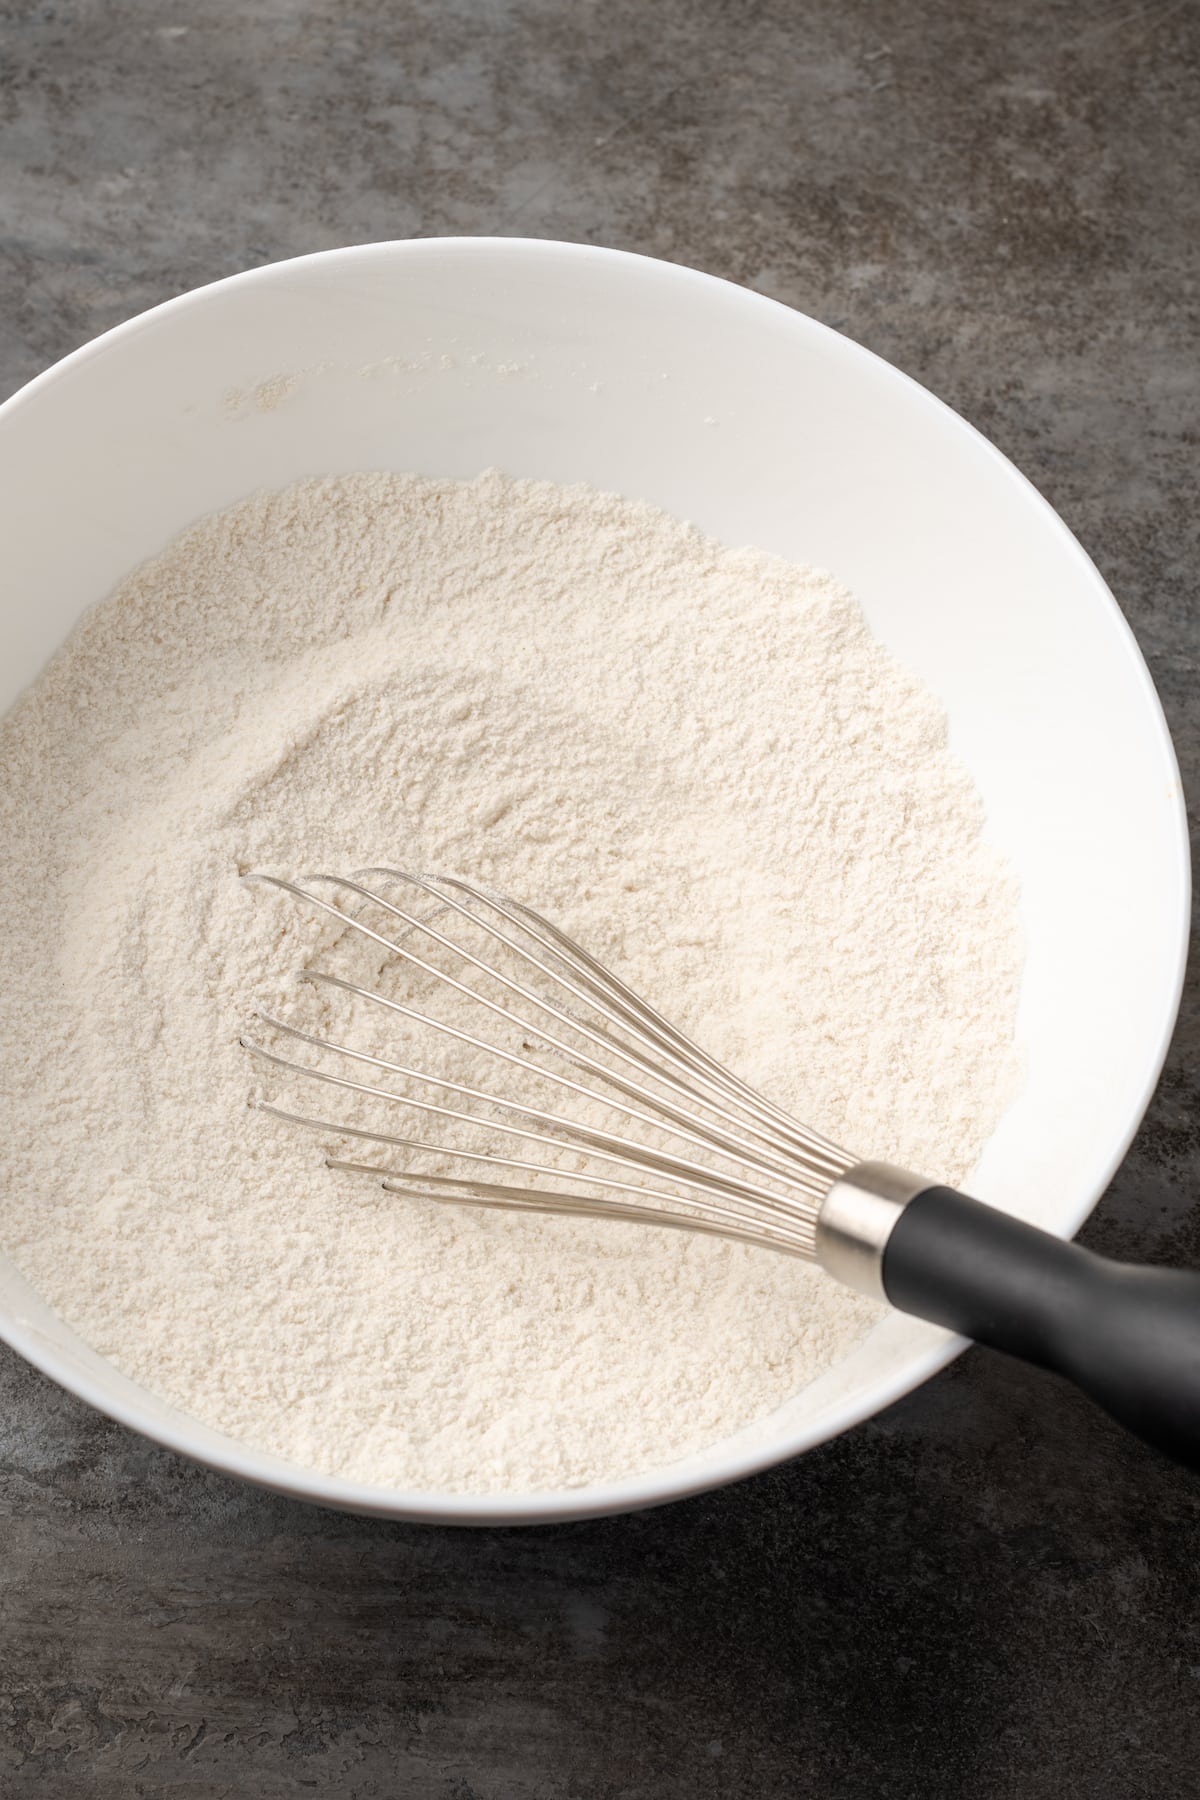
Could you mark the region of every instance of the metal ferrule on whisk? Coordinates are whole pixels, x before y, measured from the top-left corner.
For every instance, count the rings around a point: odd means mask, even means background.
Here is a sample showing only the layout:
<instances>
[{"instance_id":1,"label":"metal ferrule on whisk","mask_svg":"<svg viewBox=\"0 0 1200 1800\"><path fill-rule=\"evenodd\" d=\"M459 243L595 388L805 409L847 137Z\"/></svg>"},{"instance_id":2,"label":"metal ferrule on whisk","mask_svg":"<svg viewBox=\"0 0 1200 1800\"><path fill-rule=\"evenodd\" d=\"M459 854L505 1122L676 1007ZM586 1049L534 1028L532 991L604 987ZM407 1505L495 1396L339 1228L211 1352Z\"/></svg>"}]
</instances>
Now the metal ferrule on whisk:
<instances>
[{"instance_id":1,"label":"metal ferrule on whisk","mask_svg":"<svg viewBox=\"0 0 1200 1800\"><path fill-rule=\"evenodd\" d=\"M888 1301L883 1282L883 1262L887 1244L904 1208L931 1185L929 1179L886 1162L873 1161L855 1164L836 1179L822 1203L815 1226L815 1256L825 1270L843 1284L881 1302Z\"/></svg>"}]
</instances>

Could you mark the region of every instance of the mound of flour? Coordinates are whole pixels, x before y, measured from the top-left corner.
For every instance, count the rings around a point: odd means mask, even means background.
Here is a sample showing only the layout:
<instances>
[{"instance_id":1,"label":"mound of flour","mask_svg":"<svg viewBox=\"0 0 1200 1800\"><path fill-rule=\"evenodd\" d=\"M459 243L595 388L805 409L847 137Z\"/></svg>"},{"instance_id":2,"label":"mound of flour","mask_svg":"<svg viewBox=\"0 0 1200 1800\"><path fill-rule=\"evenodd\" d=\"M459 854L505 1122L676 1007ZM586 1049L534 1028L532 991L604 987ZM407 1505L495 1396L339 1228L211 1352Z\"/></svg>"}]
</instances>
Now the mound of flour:
<instances>
[{"instance_id":1,"label":"mound of flour","mask_svg":"<svg viewBox=\"0 0 1200 1800\"><path fill-rule=\"evenodd\" d=\"M795 1261L709 1239L411 1203L324 1168L318 1143L247 1109L252 1074L236 1042L256 1003L281 1006L321 927L238 882L240 871L351 868L379 860L459 873L529 899L741 1074L843 1145L963 1179L1014 1091L1012 1036L1020 953L1011 880L981 838L978 796L947 749L941 710L871 637L852 597L825 575L720 545L651 509L590 491L488 476L463 484L375 474L306 482L202 521L93 610L0 729L0 915L6 958L0 1002L0 1079L6 1096L0 1234L31 1282L82 1335L132 1377L216 1427L300 1464L383 1486L468 1491L568 1487L660 1466L763 1416L856 1343L873 1309Z\"/></svg>"}]
</instances>

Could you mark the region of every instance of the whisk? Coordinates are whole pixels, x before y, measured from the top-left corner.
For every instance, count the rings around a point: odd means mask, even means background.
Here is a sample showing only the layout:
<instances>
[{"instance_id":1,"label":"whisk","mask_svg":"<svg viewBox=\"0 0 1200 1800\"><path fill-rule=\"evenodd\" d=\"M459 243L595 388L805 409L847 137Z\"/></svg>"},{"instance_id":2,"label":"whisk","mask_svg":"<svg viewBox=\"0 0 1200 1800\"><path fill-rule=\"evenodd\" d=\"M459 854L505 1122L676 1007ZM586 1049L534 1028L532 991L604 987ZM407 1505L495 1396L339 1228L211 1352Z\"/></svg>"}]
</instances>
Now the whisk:
<instances>
[{"instance_id":1,"label":"whisk","mask_svg":"<svg viewBox=\"0 0 1200 1800\"><path fill-rule=\"evenodd\" d=\"M254 1103L282 1122L373 1147L373 1161L328 1154L329 1168L375 1179L392 1195L423 1201L636 1224L709 1235L803 1259L865 1295L1066 1376L1127 1427L1191 1466L1200 1466L1200 1273L1117 1264L890 1162L860 1160L793 1118L722 1066L580 945L530 907L459 879L384 868L290 880L263 872L247 875L336 923L332 949L364 979L313 965L299 974L325 1002L317 1030L260 1011L275 1047L245 1036L241 1043L262 1065L344 1096L349 1116L312 1115L260 1097ZM327 1021L331 1006L345 1002L360 1023L359 1043L342 1041Z\"/></svg>"}]
</instances>

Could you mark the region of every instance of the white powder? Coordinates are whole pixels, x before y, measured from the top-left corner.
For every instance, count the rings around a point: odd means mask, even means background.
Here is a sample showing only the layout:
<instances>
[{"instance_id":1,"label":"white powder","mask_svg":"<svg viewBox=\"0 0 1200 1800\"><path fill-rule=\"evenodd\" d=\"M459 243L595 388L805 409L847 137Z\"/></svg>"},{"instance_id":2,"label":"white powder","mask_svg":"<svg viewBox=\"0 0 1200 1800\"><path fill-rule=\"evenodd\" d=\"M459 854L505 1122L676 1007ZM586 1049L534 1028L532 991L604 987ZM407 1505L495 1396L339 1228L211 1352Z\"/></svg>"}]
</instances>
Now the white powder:
<instances>
[{"instance_id":1,"label":"white powder","mask_svg":"<svg viewBox=\"0 0 1200 1800\"><path fill-rule=\"evenodd\" d=\"M0 918L5 946L0 1075L9 1104L2 1179L4 1241L30 1280L82 1335L130 1375L214 1426L304 1465L385 1486L470 1491L566 1487L662 1465L762 1417L860 1339L873 1309L793 1260L684 1235L421 1205L325 1170L317 1142L246 1108L253 1074L236 1042L256 1003L279 1006L321 938L320 925L237 881L244 869L354 868L375 860L462 874L528 898L737 1071L840 1143L954 1179L964 1178L1013 1092L1012 1032L1020 955L1011 882L983 841L974 788L947 750L939 707L872 639L851 596L825 576L713 542L652 510L605 495L489 476L465 485L375 474L306 483L201 522L93 611L0 730Z\"/></svg>"}]
</instances>

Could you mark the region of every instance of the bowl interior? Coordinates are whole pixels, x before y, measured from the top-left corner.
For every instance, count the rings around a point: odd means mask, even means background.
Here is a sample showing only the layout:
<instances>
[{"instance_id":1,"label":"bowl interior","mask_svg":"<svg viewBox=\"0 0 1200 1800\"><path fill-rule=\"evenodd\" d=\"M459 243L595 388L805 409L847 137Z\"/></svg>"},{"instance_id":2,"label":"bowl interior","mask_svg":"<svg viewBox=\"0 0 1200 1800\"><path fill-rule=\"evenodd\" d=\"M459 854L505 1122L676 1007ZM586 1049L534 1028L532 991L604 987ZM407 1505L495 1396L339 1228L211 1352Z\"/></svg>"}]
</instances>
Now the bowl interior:
<instances>
[{"instance_id":1,"label":"bowl interior","mask_svg":"<svg viewBox=\"0 0 1200 1800\"><path fill-rule=\"evenodd\" d=\"M861 597L874 630L945 702L954 746L982 789L991 833L1021 881L1027 952L1020 1021L1028 1084L989 1144L974 1181L982 1196L1062 1233L1075 1229L1095 1203L1144 1111L1176 1012L1186 931L1188 868L1178 773L1156 697L1138 652L1099 574L1052 511L989 444L917 385L832 331L763 298L675 266L574 246L495 240L432 240L327 253L239 276L154 310L65 360L0 409L0 511L7 574L0 600L0 708L10 704L86 607L184 525L255 490L329 472L388 468L467 478L492 465L514 474L588 483L655 503L734 546L747 543L832 570ZM689 1461L607 1489L474 1500L357 1488L249 1451L152 1398L81 1343L0 1258L0 1332L49 1374L124 1421L213 1464L331 1505L468 1522L577 1516L672 1497L796 1453L878 1409L953 1354L953 1339L894 1315L851 1356L765 1422Z\"/></svg>"}]
</instances>

